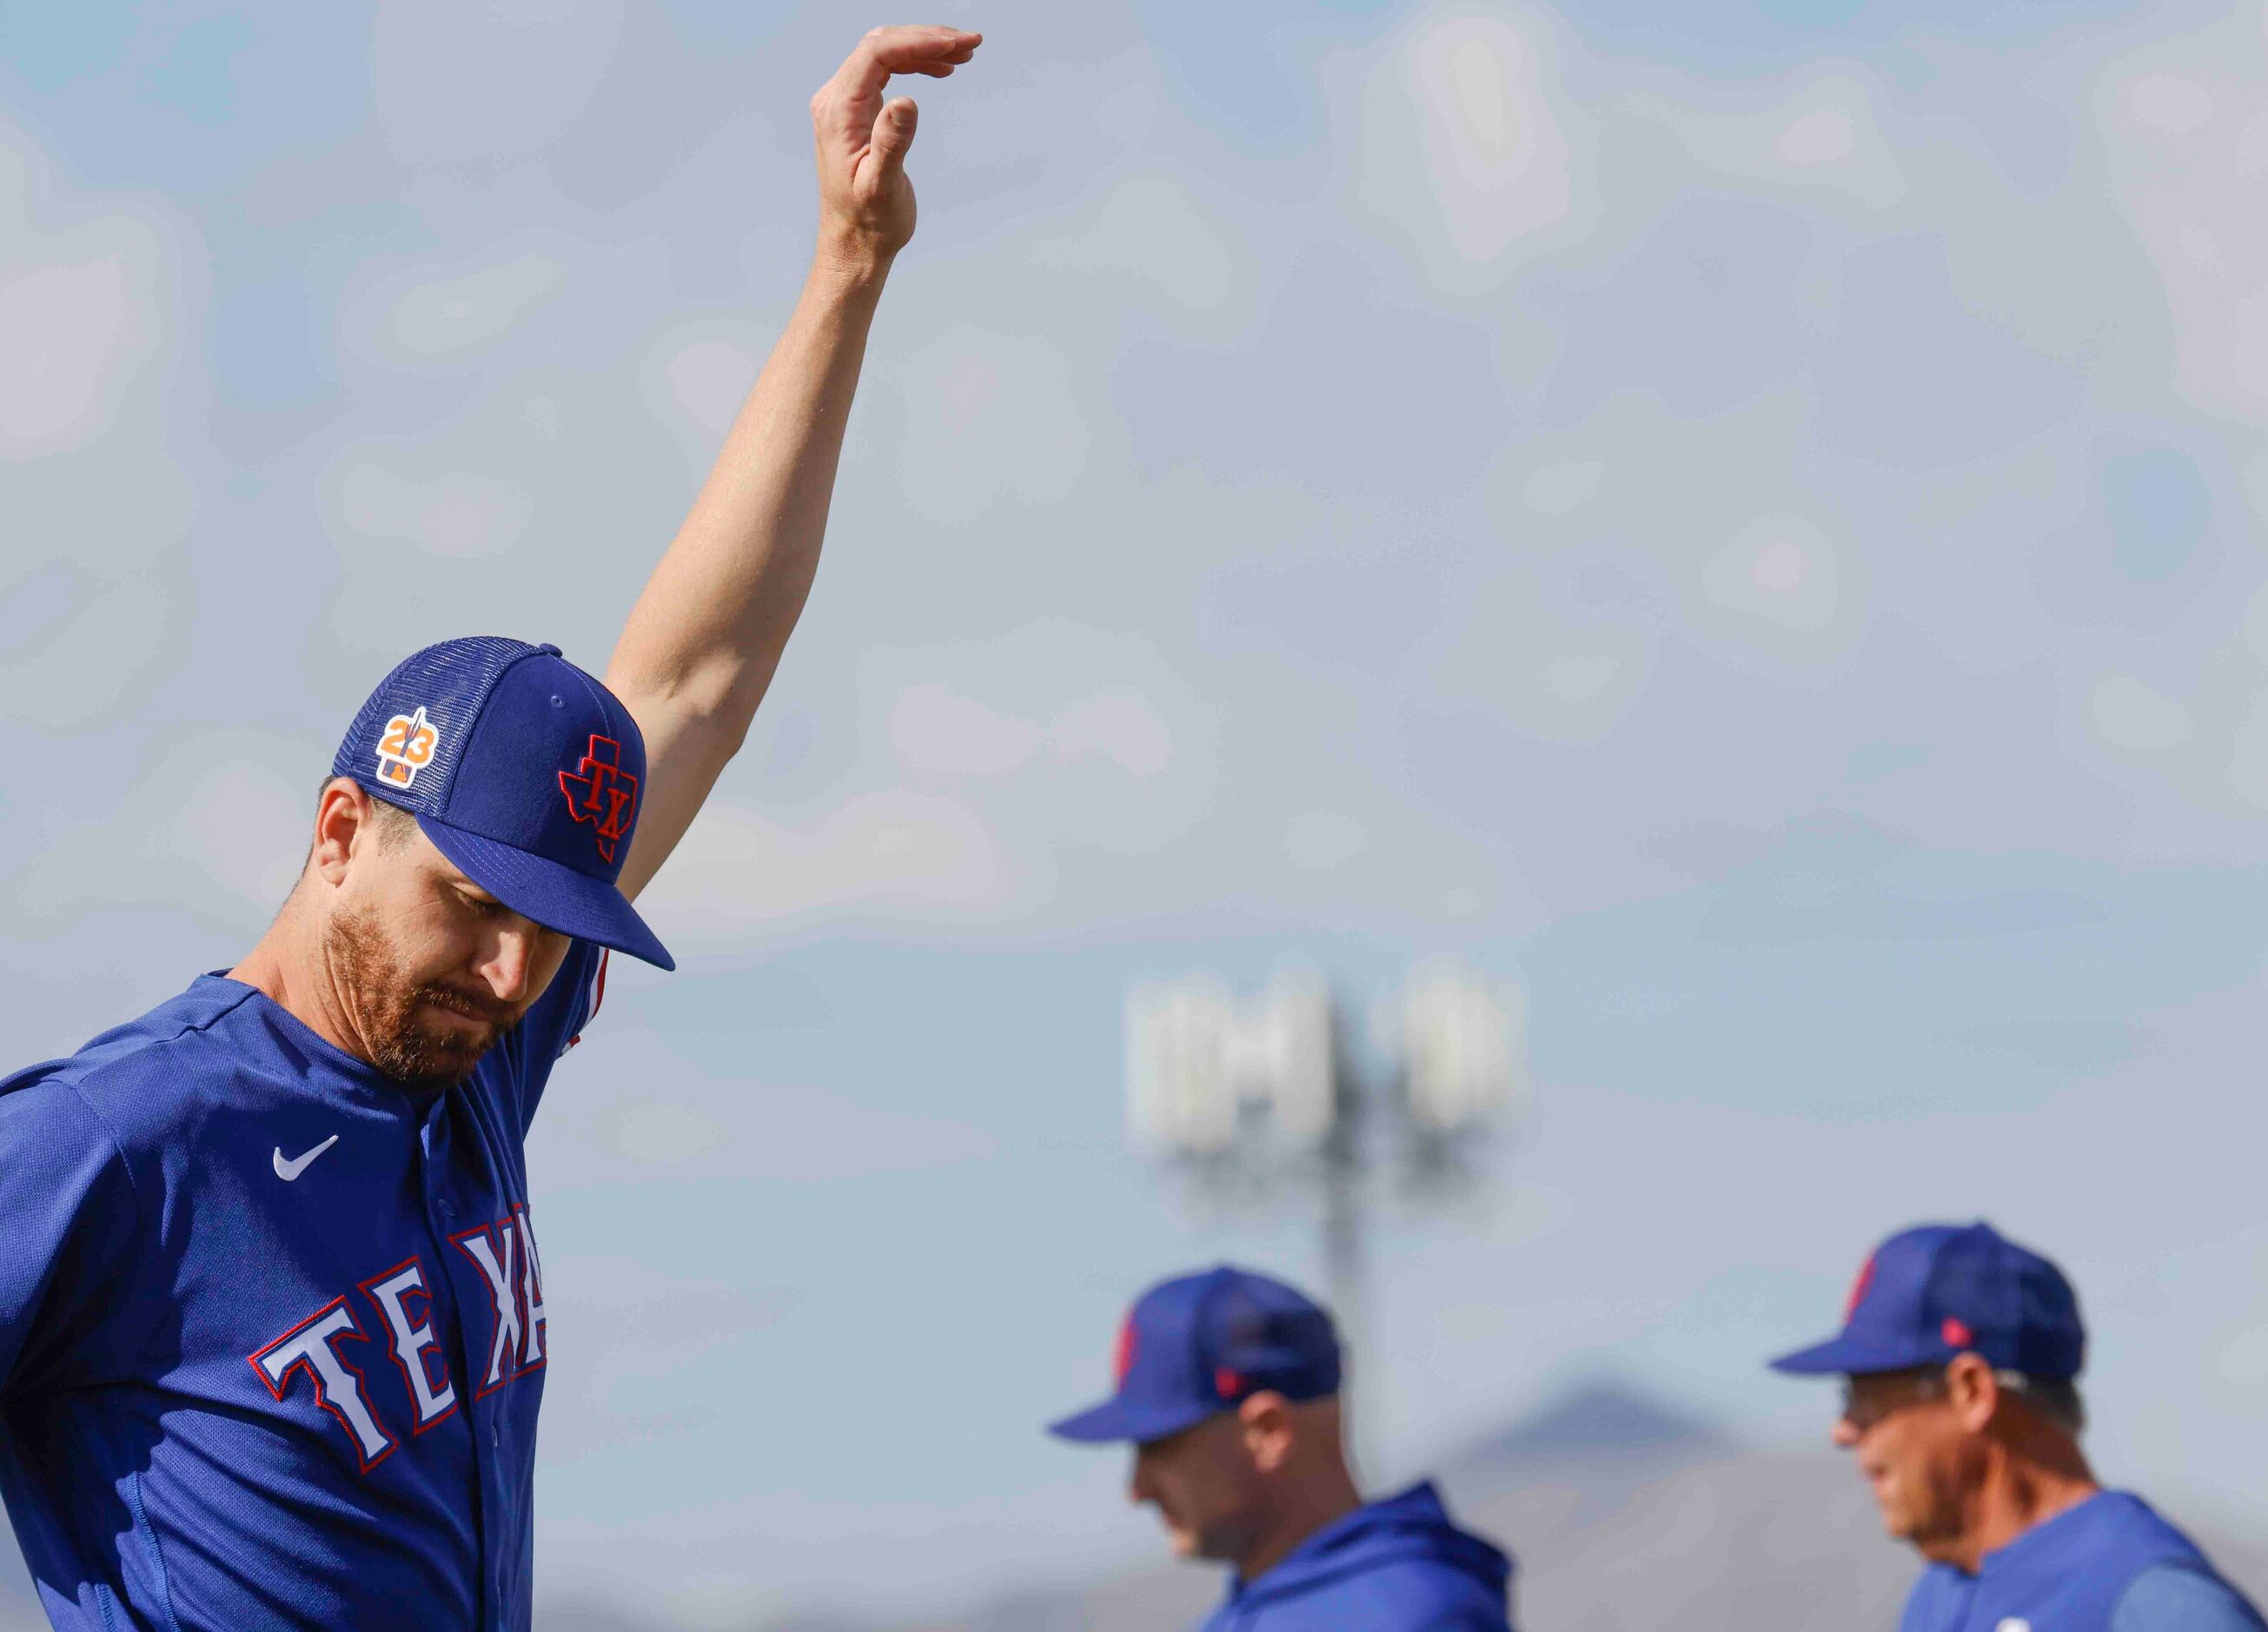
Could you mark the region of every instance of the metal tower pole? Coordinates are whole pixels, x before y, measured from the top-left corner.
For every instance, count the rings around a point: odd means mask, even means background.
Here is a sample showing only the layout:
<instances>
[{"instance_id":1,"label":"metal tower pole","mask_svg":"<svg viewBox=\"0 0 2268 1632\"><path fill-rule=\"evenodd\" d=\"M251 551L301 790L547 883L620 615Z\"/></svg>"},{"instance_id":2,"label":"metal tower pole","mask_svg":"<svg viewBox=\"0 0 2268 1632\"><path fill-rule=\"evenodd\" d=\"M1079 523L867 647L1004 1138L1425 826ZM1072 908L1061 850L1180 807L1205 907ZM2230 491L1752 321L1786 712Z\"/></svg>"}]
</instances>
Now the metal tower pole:
<instances>
[{"instance_id":1,"label":"metal tower pole","mask_svg":"<svg viewBox=\"0 0 2268 1632\"><path fill-rule=\"evenodd\" d=\"M1322 1253L1330 1305L1340 1329L1346 1373L1341 1398L1347 1418L1348 1451L1359 1476L1375 1469L1372 1453L1381 1442L1378 1410L1381 1402L1368 1321L1366 1191L1368 1105L1344 1035L1344 1018L1334 1013L1331 1055L1335 1113L1330 1134L1322 1146Z\"/></svg>"}]
</instances>

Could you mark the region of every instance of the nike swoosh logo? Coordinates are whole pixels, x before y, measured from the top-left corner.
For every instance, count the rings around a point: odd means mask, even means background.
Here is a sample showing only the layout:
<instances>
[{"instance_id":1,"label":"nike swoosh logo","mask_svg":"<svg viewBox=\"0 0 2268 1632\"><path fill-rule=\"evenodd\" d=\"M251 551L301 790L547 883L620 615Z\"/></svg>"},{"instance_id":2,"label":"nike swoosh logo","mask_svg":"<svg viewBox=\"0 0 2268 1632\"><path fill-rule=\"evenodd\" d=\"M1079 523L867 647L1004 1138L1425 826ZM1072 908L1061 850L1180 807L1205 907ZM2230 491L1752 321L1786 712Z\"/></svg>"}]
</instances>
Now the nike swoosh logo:
<instances>
[{"instance_id":1,"label":"nike swoosh logo","mask_svg":"<svg viewBox=\"0 0 2268 1632\"><path fill-rule=\"evenodd\" d=\"M279 1178L287 1182L294 1181L314 1161L337 1143L339 1136L335 1133L297 1158L286 1159L279 1146L275 1148L273 1158L274 1171Z\"/></svg>"}]
</instances>

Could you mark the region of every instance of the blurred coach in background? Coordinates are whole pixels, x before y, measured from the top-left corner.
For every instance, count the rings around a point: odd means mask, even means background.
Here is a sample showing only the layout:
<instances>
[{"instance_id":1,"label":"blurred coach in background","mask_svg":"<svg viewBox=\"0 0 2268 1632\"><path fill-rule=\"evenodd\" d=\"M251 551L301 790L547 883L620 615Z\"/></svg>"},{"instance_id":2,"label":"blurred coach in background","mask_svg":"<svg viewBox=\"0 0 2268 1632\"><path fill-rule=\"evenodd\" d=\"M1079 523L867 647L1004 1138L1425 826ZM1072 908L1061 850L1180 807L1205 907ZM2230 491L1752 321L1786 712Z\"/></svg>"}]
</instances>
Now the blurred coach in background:
<instances>
[{"instance_id":1,"label":"blurred coach in background","mask_svg":"<svg viewBox=\"0 0 2268 1632\"><path fill-rule=\"evenodd\" d=\"M2073 1289L2054 1264L1979 1224L1913 1227L1885 1240L1859 1273L1840 1334L1771 1363L1786 1373L1844 1375L1846 1393L1833 1437L1858 1458L1891 1533L1930 1561L1906 1606L1901 1632L2264 1632L2260 1616L2190 1540L2137 1496L2101 1489L2078 1444L2085 1418L2077 1385L2086 1341Z\"/></svg>"},{"instance_id":2,"label":"blurred coach in background","mask_svg":"<svg viewBox=\"0 0 2268 1632\"><path fill-rule=\"evenodd\" d=\"M1508 1558L1493 1546L1455 1527L1430 1484L1365 1506L1347 1466L1339 1400L1341 1353L1329 1314L1294 1289L1259 1275L1226 1267L1158 1284L1135 1303L1120 1332L1113 1398L1050 1429L1070 1441L1134 1445L1130 1496L1157 1507L1179 1555L1228 1562L1234 1570L1226 1598L1204 1627L1216 1632L1507 1632Z\"/></svg>"}]
</instances>

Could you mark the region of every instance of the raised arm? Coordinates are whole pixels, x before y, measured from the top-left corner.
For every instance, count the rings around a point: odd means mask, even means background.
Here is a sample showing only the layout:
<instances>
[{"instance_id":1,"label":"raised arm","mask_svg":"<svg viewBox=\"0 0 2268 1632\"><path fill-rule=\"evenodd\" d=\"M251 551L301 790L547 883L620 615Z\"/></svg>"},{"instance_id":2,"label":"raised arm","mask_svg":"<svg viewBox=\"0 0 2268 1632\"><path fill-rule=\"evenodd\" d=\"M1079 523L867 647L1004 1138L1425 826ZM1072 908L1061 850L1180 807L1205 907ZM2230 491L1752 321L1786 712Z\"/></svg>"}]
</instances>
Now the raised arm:
<instances>
[{"instance_id":1,"label":"raised arm","mask_svg":"<svg viewBox=\"0 0 2268 1632\"><path fill-rule=\"evenodd\" d=\"M917 121L911 99L883 99L893 74L949 75L973 55L982 36L946 26L902 26L873 30L812 101L821 204L818 245L801 297L681 528L632 609L604 678L638 722L647 749L647 786L620 887L634 897L675 847L745 735L805 603L817 568L843 435L873 314L893 260L915 230L915 200L903 165Z\"/></svg>"}]
</instances>

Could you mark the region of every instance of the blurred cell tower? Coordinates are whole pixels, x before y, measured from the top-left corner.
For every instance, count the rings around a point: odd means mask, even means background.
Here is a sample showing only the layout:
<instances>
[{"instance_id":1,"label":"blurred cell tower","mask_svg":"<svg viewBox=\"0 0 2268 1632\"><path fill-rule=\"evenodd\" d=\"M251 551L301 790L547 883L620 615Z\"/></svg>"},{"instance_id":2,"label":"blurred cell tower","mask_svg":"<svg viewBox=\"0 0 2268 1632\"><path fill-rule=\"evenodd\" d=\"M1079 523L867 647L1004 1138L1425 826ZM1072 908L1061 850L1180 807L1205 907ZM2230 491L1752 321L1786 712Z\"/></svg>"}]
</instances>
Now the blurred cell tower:
<instances>
[{"instance_id":1,"label":"blurred cell tower","mask_svg":"<svg viewBox=\"0 0 2268 1632\"><path fill-rule=\"evenodd\" d=\"M1425 965L1373 1007L1369 1032L1384 1069L1366 1074L1349 1047L1344 1016L1325 981L1312 974L1279 974L1256 1001L1242 1003L1225 982L1207 974L1135 986L1127 995L1125 1032L1130 1136L1142 1153L1172 1165L1211 1199L1238 1203L1321 1202L1322 1248L1331 1303L1360 1379L1365 1376L1367 1233L1381 1189L1403 1203L1453 1198L1470 1182L1469 1147L1522 1110L1529 1095L1524 999L1519 989L1451 962ZM1367 1412L1357 1410L1358 1432L1368 1439Z\"/></svg>"}]
</instances>

